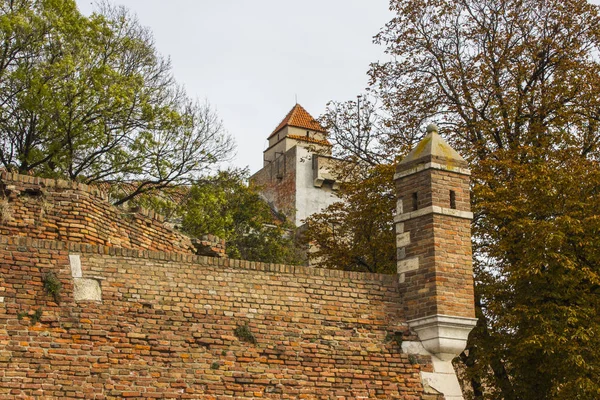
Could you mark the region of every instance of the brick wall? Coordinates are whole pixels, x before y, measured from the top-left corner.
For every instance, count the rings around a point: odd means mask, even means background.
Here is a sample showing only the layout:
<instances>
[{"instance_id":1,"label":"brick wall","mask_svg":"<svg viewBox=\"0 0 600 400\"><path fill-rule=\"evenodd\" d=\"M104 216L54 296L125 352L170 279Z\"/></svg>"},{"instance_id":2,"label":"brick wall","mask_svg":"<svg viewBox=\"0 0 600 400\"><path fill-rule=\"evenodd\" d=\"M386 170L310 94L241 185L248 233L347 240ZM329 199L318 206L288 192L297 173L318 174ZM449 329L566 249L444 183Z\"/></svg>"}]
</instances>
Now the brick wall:
<instances>
[{"instance_id":1,"label":"brick wall","mask_svg":"<svg viewBox=\"0 0 600 400\"><path fill-rule=\"evenodd\" d=\"M260 192L268 202L272 203L278 211L282 213L290 220L295 222L296 210L296 176L297 148L293 147L277 157L274 161L266 165L250 178L250 183L254 186L260 188Z\"/></svg>"},{"instance_id":2,"label":"brick wall","mask_svg":"<svg viewBox=\"0 0 600 400\"><path fill-rule=\"evenodd\" d=\"M0 234L11 236L24 236L32 238L101 245L111 247L193 254L198 253L216 256L225 256L225 243L212 235L195 240L166 226L161 215L142 209L128 210L112 206L108 201L106 194L96 187L68 181L37 178L30 176L2 172L0 176Z\"/></svg>"},{"instance_id":3,"label":"brick wall","mask_svg":"<svg viewBox=\"0 0 600 400\"><path fill-rule=\"evenodd\" d=\"M261 398L348 399L367 398L436 399L441 397L423 394L420 371L431 371L430 357L404 354L392 337L413 341L417 339L406 327L396 276L316 269L177 254L9 237L0 239L0 374L0 399L35 398L78 398L101 399L137 398L208 399L251 399ZM83 277L101 281L102 301L74 301L69 255L80 254ZM54 272L62 284L59 303L44 291L43 282L49 272ZM243 341L234 331L241 326L247 326L256 343Z\"/></svg>"},{"instance_id":4,"label":"brick wall","mask_svg":"<svg viewBox=\"0 0 600 400\"><path fill-rule=\"evenodd\" d=\"M472 267L471 228L469 220L443 215L434 215L434 221L435 247L445 249L446 253L438 255L436 260L437 302L437 313L471 318L475 317L473 271Z\"/></svg>"}]
</instances>

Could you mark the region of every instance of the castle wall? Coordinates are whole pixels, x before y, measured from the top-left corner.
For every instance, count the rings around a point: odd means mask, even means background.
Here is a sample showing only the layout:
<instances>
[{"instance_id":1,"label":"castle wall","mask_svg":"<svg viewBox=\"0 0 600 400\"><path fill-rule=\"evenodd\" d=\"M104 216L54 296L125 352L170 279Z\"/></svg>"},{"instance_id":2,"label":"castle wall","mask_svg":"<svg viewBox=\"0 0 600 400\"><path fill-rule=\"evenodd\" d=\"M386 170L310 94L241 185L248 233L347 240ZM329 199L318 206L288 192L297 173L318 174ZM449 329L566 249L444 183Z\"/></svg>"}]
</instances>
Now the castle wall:
<instances>
[{"instance_id":1,"label":"castle wall","mask_svg":"<svg viewBox=\"0 0 600 400\"><path fill-rule=\"evenodd\" d=\"M465 349L467 336L474 325L470 236L469 173L465 161L440 139L433 125L417 158L400 163L395 176L399 198L396 219L398 275L391 276L268 264L191 255L193 242L160 223L161 219L147 212L127 214L109 205L98 190L80 184L3 174L0 185L0 309L0 399L40 398L51 399L87 398L94 399L145 398L195 399L368 399L459 400L463 397L450 360ZM283 156L283 175L265 168L253 177L270 185L271 193L288 189L303 192L310 201L315 180L311 153L296 145ZM455 158L435 158L438 148ZM298 205L298 197L285 200Z\"/></svg>"},{"instance_id":2,"label":"castle wall","mask_svg":"<svg viewBox=\"0 0 600 400\"><path fill-rule=\"evenodd\" d=\"M321 211L328 206L339 200L336 192L332 187L332 183L328 182L319 187L315 186L315 173L313 159L314 154L310 149L299 145L291 148L277 158L272 163L268 164L251 177L251 183L260 188L260 193L281 212L298 226L302 225L304 219L313 214Z\"/></svg>"},{"instance_id":3,"label":"castle wall","mask_svg":"<svg viewBox=\"0 0 600 400\"><path fill-rule=\"evenodd\" d=\"M413 344L416 338L406 327L397 277L277 265L222 259L8 237L0 238L0 373L0 398L93 399L150 398L191 399L276 399L293 398L316 399L442 399L437 395L424 393L420 374L432 370L431 357L405 354L400 347L402 340ZM80 279L98 282L101 293L97 301L75 300L74 294ZM62 284L60 299L55 301L43 288L45 277L54 272ZM243 337L239 327L246 327L246 342Z\"/></svg>"},{"instance_id":4,"label":"castle wall","mask_svg":"<svg viewBox=\"0 0 600 400\"><path fill-rule=\"evenodd\" d=\"M289 150L291 143L290 141L285 139L288 133L289 127L284 127L281 131L269 139L268 144L268 148L263 154L263 166L266 167L276 159Z\"/></svg>"}]
</instances>

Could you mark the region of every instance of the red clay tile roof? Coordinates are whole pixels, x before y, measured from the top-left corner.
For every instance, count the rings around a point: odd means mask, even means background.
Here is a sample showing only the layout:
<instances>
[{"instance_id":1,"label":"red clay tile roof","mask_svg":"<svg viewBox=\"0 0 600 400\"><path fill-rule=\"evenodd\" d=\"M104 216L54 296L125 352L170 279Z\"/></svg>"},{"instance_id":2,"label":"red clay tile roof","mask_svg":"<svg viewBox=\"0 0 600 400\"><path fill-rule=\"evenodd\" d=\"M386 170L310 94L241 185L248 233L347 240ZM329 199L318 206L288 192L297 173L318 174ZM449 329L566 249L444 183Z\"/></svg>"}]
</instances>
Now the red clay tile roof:
<instances>
[{"instance_id":1,"label":"red clay tile roof","mask_svg":"<svg viewBox=\"0 0 600 400\"><path fill-rule=\"evenodd\" d=\"M290 111L273 132L269 137L270 138L286 126L290 126L302 128L324 133L326 132L322 126L301 106L297 103Z\"/></svg>"},{"instance_id":2,"label":"red clay tile roof","mask_svg":"<svg viewBox=\"0 0 600 400\"><path fill-rule=\"evenodd\" d=\"M324 145L328 146L332 146L332 144L327 140L321 140L300 135L287 135L287 137L293 139L306 142Z\"/></svg>"}]
</instances>

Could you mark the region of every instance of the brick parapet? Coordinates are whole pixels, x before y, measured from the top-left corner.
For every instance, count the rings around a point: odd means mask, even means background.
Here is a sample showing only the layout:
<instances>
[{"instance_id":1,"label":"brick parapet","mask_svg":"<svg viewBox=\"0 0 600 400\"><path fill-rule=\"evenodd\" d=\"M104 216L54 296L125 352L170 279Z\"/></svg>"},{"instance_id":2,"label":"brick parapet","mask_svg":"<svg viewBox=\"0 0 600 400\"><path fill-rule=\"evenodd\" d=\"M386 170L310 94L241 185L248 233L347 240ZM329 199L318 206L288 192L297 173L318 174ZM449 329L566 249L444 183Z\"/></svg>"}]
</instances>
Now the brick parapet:
<instances>
[{"instance_id":1,"label":"brick parapet","mask_svg":"<svg viewBox=\"0 0 600 400\"><path fill-rule=\"evenodd\" d=\"M70 181L59 179L44 178L4 171L0 172L0 178L3 184L11 183L18 185L17 189L22 190L44 188L71 189L76 190L82 193L93 195L103 200L108 201L108 196L106 192L97 187L74 181Z\"/></svg>"},{"instance_id":2,"label":"brick parapet","mask_svg":"<svg viewBox=\"0 0 600 400\"><path fill-rule=\"evenodd\" d=\"M64 242L30 238L18 236L0 236L0 246L4 245L35 249L58 250L74 254L104 255L145 260L153 260L179 262L197 265L221 266L252 271L312 276L327 278L336 278L352 280L356 279L382 282L386 284L395 284L396 278L392 275L362 272L338 270L281 264L267 263L235 259L156 251L121 248L72 242Z\"/></svg>"}]
</instances>

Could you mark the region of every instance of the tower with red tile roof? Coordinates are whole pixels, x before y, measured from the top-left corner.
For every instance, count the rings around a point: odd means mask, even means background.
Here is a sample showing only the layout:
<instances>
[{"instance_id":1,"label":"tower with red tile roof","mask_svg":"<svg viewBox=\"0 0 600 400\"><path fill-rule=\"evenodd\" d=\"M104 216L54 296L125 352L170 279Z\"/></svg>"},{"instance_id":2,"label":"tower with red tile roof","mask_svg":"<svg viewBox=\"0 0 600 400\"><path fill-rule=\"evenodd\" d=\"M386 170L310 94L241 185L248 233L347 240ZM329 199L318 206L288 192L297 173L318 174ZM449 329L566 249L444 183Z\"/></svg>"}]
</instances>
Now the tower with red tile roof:
<instances>
[{"instance_id":1,"label":"tower with red tile roof","mask_svg":"<svg viewBox=\"0 0 600 400\"><path fill-rule=\"evenodd\" d=\"M327 134L323 127L300 105L296 104L268 137L268 147L264 152L263 165L266 166L274 161L281 154L298 145L306 148L310 148L313 152L325 155L331 155L331 145L327 138Z\"/></svg>"},{"instance_id":2,"label":"tower with red tile roof","mask_svg":"<svg viewBox=\"0 0 600 400\"><path fill-rule=\"evenodd\" d=\"M331 144L327 139L327 132L301 105L296 104L268 137L268 147L263 153L263 168L251 177L251 182L258 187L265 198L273 205L275 209L282 213L297 226L302 225L302 221L310 215L319 211L338 200L336 192L338 186L333 169L334 160L331 156Z\"/></svg>"}]
</instances>

